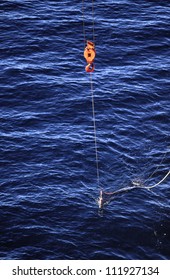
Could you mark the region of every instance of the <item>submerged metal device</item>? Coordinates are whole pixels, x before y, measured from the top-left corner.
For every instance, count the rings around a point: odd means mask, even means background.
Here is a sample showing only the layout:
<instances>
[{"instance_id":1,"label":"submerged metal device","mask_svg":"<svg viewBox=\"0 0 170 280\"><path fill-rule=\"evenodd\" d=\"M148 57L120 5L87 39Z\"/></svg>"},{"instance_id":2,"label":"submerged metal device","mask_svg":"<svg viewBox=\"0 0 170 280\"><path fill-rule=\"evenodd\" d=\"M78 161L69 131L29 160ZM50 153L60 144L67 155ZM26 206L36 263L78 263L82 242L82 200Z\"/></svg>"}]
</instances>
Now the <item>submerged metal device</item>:
<instances>
[{"instance_id":1,"label":"submerged metal device","mask_svg":"<svg viewBox=\"0 0 170 280\"><path fill-rule=\"evenodd\" d=\"M100 210L101 208L102 210L104 202L103 199L103 192L104 191L100 190L100 194L97 200L97 202Z\"/></svg>"}]
</instances>

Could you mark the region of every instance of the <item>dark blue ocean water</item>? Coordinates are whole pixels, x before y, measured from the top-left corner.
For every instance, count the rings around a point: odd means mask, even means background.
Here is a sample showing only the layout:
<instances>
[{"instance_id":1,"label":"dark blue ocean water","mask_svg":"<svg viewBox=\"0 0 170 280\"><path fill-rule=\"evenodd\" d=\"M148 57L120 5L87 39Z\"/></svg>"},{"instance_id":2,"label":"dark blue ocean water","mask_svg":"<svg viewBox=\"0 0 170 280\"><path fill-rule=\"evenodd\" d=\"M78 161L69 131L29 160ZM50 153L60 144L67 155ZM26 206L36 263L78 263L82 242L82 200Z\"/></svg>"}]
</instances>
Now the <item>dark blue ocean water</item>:
<instances>
[{"instance_id":1,"label":"dark blue ocean water","mask_svg":"<svg viewBox=\"0 0 170 280\"><path fill-rule=\"evenodd\" d=\"M169 178L153 190L136 189L117 196L106 206L102 215L98 215L98 207L94 199L99 196L99 189L97 185L90 83L90 75L83 70L86 64L83 56L84 46L82 1L74 0L55 1L51 0L1 0L0 9L0 152L0 259L160 259L170 259L170 206L169 201L170 191ZM100 184L105 190L110 192L132 185L132 180L141 180L146 186L155 184L163 178L169 169L170 159L169 151L170 139L169 127L170 123L170 102L169 83L170 71L169 64L170 48L170 2L165 0L111 0L103 1L95 0L94 5L94 21L96 50L95 71L92 75L94 92L100 177ZM84 0L84 14L86 37L91 41L93 31L92 2Z\"/></svg>"}]
</instances>

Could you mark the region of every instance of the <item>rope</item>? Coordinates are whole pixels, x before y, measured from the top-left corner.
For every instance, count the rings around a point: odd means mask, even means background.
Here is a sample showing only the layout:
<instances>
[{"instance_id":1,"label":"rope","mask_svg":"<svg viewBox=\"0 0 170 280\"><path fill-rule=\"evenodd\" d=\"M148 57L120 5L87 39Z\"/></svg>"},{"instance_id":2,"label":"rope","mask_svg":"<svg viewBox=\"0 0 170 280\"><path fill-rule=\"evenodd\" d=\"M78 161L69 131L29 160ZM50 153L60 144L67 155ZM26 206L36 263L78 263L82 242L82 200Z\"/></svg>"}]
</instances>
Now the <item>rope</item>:
<instances>
[{"instance_id":1,"label":"rope","mask_svg":"<svg viewBox=\"0 0 170 280\"><path fill-rule=\"evenodd\" d=\"M84 4L84 0L82 0L82 11L83 27L84 43L86 46L86 40L87 42L86 38L85 23L85 11ZM95 29L94 14L94 0L92 0L92 28L93 38L93 42L95 42Z\"/></svg>"},{"instance_id":2,"label":"rope","mask_svg":"<svg viewBox=\"0 0 170 280\"><path fill-rule=\"evenodd\" d=\"M94 0L92 0L92 12L93 26L93 42L95 42L95 32L94 25L95 27L94 20Z\"/></svg>"},{"instance_id":3,"label":"rope","mask_svg":"<svg viewBox=\"0 0 170 280\"><path fill-rule=\"evenodd\" d=\"M167 154L167 153L166 151L163 155L163 156L160 163L159 164L149 177L147 179L145 182L152 178L154 174L158 171L165 158Z\"/></svg>"},{"instance_id":4,"label":"rope","mask_svg":"<svg viewBox=\"0 0 170 280\"><path fill-rule=\"evenodd\" d=\"M85 23L84 10L84 0L82 0L82 15L83 25L83 29L84 41L84 45L86 45L86 36L85 27Z\"/></svg>"},{"instance_id":5,"label":"rope","mask_svg":"<svg viewBox=\"0 0 170 280\"><path fill-rule=\"evenodd\" d=\"M93 120L94 136L95 151L96 161L96 165L97 181L98 186L100 189L100 183L99 168L98 152L97 144L97 140L96 125L95 111L94 100L94 93L93 86L92 73L90 73L90 78L91 90L92 102L92 106Z\"/></svg>"},{"instance_id":6,"label":"rope","mask_svg":"<svg viewBox=\"0 0 170 280\"><path fill-rule=\"evenodd\" d=\"M140 186L136 187L138 186L127 187L117 190L113 192L103 192L102 190L102 194L108 195L112 196L120 193L130 191L130 190L139 188L146 189L151 189L159 185L169 176L170 172L170 169L167 174L157 183L151 186L145 187L147 186ZM109 200L103 199L104 198L101 196L95 201L98 203L100 211L102 208L103 210L103 206L110 203L114 198L111 197ZM102 201L99 200L101 200L102 198Z\"/></svg>"},{"instance_id":7,"label":"rope","mask_svg":"<svg viewBox=\"0 0 170 280\"><path fill-rule=\"evenodd\" d=\"M153 188L159 185L170 175L170 171L168 171L168 173L157 183L151 186L139 186L127 187L117 190L113 192L102 192L107 195L112 195L120 193L134 189L138 188L149 189Z\"/></svg>"},{"instance_id":8,"label":"rope","mask_svg":"<svg viewBox=\"0 0 170 280\"><path fill-rule=\"evenodd\" d=\"M159 181L159 182L152 186L145 187L143 188L149 189L153 188L159 185L169 176L170 172L169 170L168 173L163 177L164 178Z\"/></svg>"}]
</instances>

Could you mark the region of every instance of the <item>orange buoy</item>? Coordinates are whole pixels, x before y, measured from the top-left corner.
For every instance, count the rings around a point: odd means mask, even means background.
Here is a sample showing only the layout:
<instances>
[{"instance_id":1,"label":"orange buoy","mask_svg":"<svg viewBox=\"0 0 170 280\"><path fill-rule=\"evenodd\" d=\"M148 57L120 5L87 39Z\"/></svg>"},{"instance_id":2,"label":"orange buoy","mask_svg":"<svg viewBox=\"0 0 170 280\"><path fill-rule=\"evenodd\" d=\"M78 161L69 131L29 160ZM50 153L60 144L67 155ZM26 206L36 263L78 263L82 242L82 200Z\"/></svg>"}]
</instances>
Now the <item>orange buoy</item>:
<instances>
[{"instance_id":1,"label":"orange buoy","mask_svg":"<svg viewBox=\"0 0 170 280\"><path fill-rule=\"evenodd\" d=\"M93 42L89 41L87 41L87 45L84 51L84 56L88 64L92 64L94 60L96 53L95 48L95 44Z\"/></svg>"},{"instance_id":2,"label":"orange buoy","mask_svg":"<svg viewBox=\"0 0 170 280\"><path fill-rule=\"evenodd\" d=\"M85 68L86 72L93 72L95 68L94 63L89 63Z\"/></svg>"}]
</instances>

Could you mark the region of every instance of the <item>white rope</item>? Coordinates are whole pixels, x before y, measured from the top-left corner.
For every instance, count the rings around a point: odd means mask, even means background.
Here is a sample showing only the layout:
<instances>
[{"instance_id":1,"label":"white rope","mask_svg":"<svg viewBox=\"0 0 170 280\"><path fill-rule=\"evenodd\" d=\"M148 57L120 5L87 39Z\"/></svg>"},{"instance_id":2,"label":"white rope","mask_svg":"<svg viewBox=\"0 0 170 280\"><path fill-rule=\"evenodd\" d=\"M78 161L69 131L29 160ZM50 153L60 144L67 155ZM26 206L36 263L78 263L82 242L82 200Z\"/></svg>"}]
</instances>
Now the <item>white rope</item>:
<instances>
[{"instance_id":1,"label":"white rope","mask_svg":"<svg viewBox=\"0 0 170 280\"><path fill-rule=\"evenodd\" d=\"M84 43L86 46L86 40L87 42L86 37L85 22L85 5L84 0L82 0L82 15L83 27ZM93 38L93 42L95 42L95 29L94 14L94 0L92 0L92 9L91 7L92 11L91 9L92 19L92 30Z\"/></svg>"},{"instance_id":2,"label":"white rope","mask_svg":"<svg viewBox=\"0 0 170 280\"><path fill-rule=\"evenodd\" d=\"M93 42L95 42L95 27L94 24L95 26L94 19L94 0L92 0L92 13L93 27Z\"/></svg>"},{"instance_id":3,"label":"white rope","mask_svg":"<svg viewBox=\"0 0 170 280\"><path fill-rule=\"evenodd\" d=\"M149 189L153 188L159 185L169 176L170 172L169 170L168 173L157 183L151 186L145 187L142 188Z\"/></svg>"},{"instance_id":4,"label":"white rope","mask_svg":"<svg viewBox=\"0 0 170 280\"><path fill-rule=\"evenodd\" d=\"M142 189L140 188L145 189L150 189L155 187L159 185L170 175L170 171L168 171L168 173L157 183L151 186L137 186L127 187L117 190L113 192L107 192L103 191L104 194L112 196L113 195L128 191L134 189Z\"/></svg>"},{"instance_id":5,"label":"white rope","mask_svg":"<svg viewBox=\"0 0 170 280\"><path fill-rule=\"evenodd\" d=\"M84 0L82 0L82 15L83 19L82 17L83 24L83 28L84 42L84 47L86 44L86 35L85 26L85 22L84 9Z\"/></svg>"},{"instance_id":6,"label":"white rope","mask_svg":"<svg viewBox=\"0 0 170 280\"><path fill-rule=\"evenodd\" d=\"M92 73L90 73L90 78L91 90L92 102L92 106L93 120L94 136L95 151L96 159L96 166L97 178L97 182L99 189L100 187L100 183L99 168L98 150L97 146L97 142L96 127L95 109L94 104L94 93L93 86Z\"/></svg>"},{"instance_id":7,"label":"white rope","mask_svg":"<svg viewBox=\"0 0 170 280\"><path fill-rule=\"evenodd\" d=\"M153 172L147 179L145 182L145 183L150 179L152 178L154 174L158 171L165 158L167 154L167 150L163 155L163 156L160 163L159 164Z\"/></svg>"}]
</instances>

